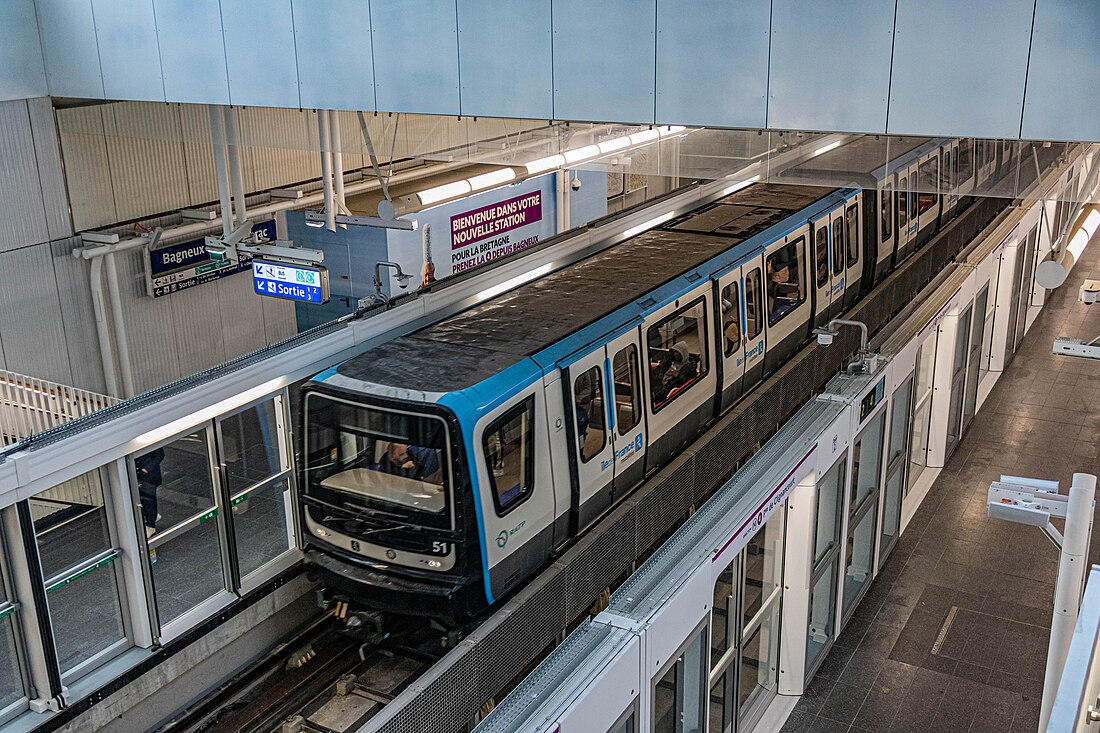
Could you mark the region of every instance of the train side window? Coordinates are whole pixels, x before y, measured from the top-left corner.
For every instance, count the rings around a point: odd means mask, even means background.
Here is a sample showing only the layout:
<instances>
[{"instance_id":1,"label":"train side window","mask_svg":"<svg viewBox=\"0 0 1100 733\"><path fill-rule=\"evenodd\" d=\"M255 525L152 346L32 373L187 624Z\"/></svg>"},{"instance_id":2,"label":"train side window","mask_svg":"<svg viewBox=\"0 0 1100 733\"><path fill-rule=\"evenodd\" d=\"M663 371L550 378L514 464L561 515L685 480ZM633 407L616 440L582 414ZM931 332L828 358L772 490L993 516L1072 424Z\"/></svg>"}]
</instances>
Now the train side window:
<instances>
[{"instance_id":1,"label":"train side window","mask_svg":"<svg viewBox=\"0 0 1100 733\"><path fill-rule=\"evenodd\" d=\"M856 204L852 204L846 208L847 238L847 266L851 267L857 264L859 259L859 218Z\"/></svg>"},{"instance_id":2,"label":"train side window","mask_svg":"<svg viewBox=\"0 0 1100 733\"><path fill-rule=\"evenodd\" d=\"M845 244L846 234L843 219L839 218L833 219L833 255L834 259L833 274L838 275L843 272L845 265Z\"/></svg>"},{"instance_id":3,"label":"train side window","mask_svg":"<svg viewBox=\"0 0 1100 733\"><path fill-rule=\"evenodd\" d=\"M938 159L933 157L919 165L919 175L920 191L918 195L918 213L922 214L935 205L939 191L939 186L937 170Z\"/></svg>"},{"instance_id":4,"label":"train side window","mask_svg":"<svg viewBox=\"0 0 1100 733\"><path fill-rule=\"evenodd\" d=\"M880 207L881 213L881 241L885 242L890 239L892 232L892 215L891 211L892 203L892 193L890 185L886 184L883 188L881 195Z\"/></svg>"},{"instance_id":5,"label":"train side window","mask_svg":"<svg viewBox=\"0 0 1100 733\"><path fill-rule=\"evenodd\" d=\"M579 451L582 462L586 463L602 451L606 444L606 411L602 390L602 370L598 367L593 367L577 377L574 383L574 400Z\"/></svg>"},{"instance_id":6,"label":"train side window","mask_svg":"<svg viewBox=\"0 0 1100 733\"><path fill-rule=\"evenodd\" d=\"M727 357L740 348L741 342L740 311L738 284L734 282L727 285L722 291L721 305L722 315L722 325L724 340L724 353Z\"/></svg>"},{"instance_id":7,"label":"train side window","mask_svg":"<svg viewBox=\"0 0 1100 733\"><path fill-rule=\"evenodd\" d=\"M520 504L530 495L534 482L535 410L534 396L530 396L521 403L517 404L488 426L483 437L483 446L488 464L492 494L498 515L504 515Z\"/></svg>"},{"instance_id":8,"label":"train side window","mask_svg":"<svg viewBox=\"0 0 1100 733\"><path fill-rule=\"evenodd\" d=\"M762 322L762 315L761 276L759 268L754 268L745 278L746 339L754 339L760 334L763 327Z\"/></svg>"},{"instance_id":9,"label":"train side window","mask_svg":"<svg viewBox=\"0 0 1100 733\"><path fill-rule=\"evenodd\" d=\"M648 329L647 337L652 407L654 414L684 393L707 374L706 332L704 300L700 298L689 305L679 309Z\"/></svg>"},{"instance_id":10,"label":"train side window","mask_svg":"<svg viewBox=\"0 0 1100 733\"><path fill-rule=\"evenodd\" d=\"M959 142L957 157L958 172L957 181L960 184L970 179L972 175L972 151L970 142L967 138Z\"/></svg>"},{"instance_id":11,"label":"train side window","mask_svg":"<svg viewBox=\"0 0 1100 733\"><path fill-rule=\"evenodd\" d=\"M805 299L803 269L804 246L805 237L801 237L776 251L767 258L768 284L767 291L768 299L769 325L774 325L789 313L796 309Z\"/></svg>"},{"instance_id":12,"label":"train side window","mask_svg":"<svg viewBox=\"0 0 1100 733\"><path fill-rule=\"evenodd\" d=\"M898 182L898 197L897 202L899 231L906 226L908 219L908 205L907 201L908 177L903 177Z\"/></svg>"},{"instance_id":13,"label":"train side window","mask_svg":"<svg viewBox=\"0 0 1100 733\"><path fill-rule=\"evenodd\" d=\"M631 344L616 353L612 363L616 417L617 427L620 435L624 435L636 426L640 418L638 381L639 377L637 348Z\"/></svg>"},{"instance_id":14,"label":"train side window","mask_svg":"<svg viewBox=\"0 0 1100 733\"><path fill-rule=\"evenodd\" d=\"M945 184L947 189L946 193L952 193L955 187L953 162L954 163L952 152L951 150L945 150L943 154L943 169L941 175L941 179Z\"/></svg>"},{"instance_id":15,"label":"train side window","mask_svg":"<svg viewBox=\"0 0 1100 733\"><path fill-rule=\"evenodd\" d=\"M829 279L828 250L828 233L827 220L822 220L816 230L815 235L816 283L818 288L823 287Z\"/></svg>"}]
</instances>

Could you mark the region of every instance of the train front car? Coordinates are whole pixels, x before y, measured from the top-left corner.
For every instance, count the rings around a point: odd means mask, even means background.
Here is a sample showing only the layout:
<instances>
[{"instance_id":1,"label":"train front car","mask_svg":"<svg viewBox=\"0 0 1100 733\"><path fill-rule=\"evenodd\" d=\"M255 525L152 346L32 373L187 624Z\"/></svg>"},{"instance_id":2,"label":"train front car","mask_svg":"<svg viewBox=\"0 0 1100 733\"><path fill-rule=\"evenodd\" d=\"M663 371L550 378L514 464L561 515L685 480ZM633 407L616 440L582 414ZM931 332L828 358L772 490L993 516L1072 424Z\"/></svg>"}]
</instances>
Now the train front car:
<instances>
[{"instance_id":1,"label":"train front car","mask_svg":"<svg viewBox=\"0 0 1100 733\"><path fill-rule=\"evenodd\" d=\"M475 526L464 508L470 506L470 480L457 417L424 393L408 393L348 376L366 354L320 375L303 387L304 434L303 467L299 491L303 520L307 563L320 575L330 601L347 601L353 616L380 612L432 617L449 624L461 624L486 606Z\"/></svg>"}]
</instances>

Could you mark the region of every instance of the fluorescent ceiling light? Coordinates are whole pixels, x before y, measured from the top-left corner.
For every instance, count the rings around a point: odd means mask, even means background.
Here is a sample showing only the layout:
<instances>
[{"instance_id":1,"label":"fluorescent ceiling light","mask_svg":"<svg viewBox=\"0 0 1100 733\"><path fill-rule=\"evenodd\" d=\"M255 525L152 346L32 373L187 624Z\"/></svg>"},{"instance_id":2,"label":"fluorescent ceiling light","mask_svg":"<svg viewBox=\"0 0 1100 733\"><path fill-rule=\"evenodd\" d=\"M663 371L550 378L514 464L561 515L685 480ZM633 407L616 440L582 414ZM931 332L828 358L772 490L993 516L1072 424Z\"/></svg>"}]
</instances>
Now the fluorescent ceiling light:
<instances>
[{"instance_id":1,"label":"fluorescent ceiling light","mask_svg":"<svg viewBox=\"0 0 1100 733\"><path fill-rule=\"evenodd\" d=\"M561 155L551 155L525 164L528 174L531 175L562 167L565 163L565 158Z\"/></svg>"},{"instance_id":2,"label":"fluorescent ceiling light","mask_svg":"<svg viewBox=\"0 0 1100 733\"><path fill-rule=\"evenodd\" d=\"M839 140L837 140L820 148L815 151L813 155L817 156L835 149L839 147L841 143Z\"/></svg>"},{"instance_id":3,"label":"fluorescent ceiling light","mask_svg":"<svg viewBox=\"0 0 1100 733\"><path fill-rule=\"evenodd\" d=\"M224 413L275 392L287 384L287 377L277 377L262 384L178 419L141 435L135 440L136 448L143 448L187 431Z\"/></svg>"},{"instance_id":4,"label":"fluorescent ceiling light","mask_svg":"<svg viewBox=\"0 0 1100 733\"><path fill-rule=\"evenodd\" d=\"M502 168L497 170L469 178L468 181L473 190L478 190L498 186L511 181L515 179L515 172L510 168Z\"/></svg>"},{"instance_id":5,"label":"fluorescent ceiling light","mask_svg":"<svg viewBox=\"0 0 1100 733\"><path fill-rule=\"evenodd\" d=\"M735 192L743 189L755 182L759 180L760 176L756 175L752 177L732 185L723 190L722 195L727 196Z\"/></svg>"},{"instance_id":6,"label":"fluorescent ceiling light","mask_svg":"<svg viewBox=\"0 0 1100 733\"><path fill-rule=\"evenodd\" d=\"M632 145L638 145L654 141L660 137L660 133L654 129L651 129L632 134L628 138Z\"/></svg>"},{"instance_id":7,"label":"fluorescent ceiling light","mask_svg":"<svg viewBox=\"0 0 1100 733\"><path fill-rule=\"evenodd\" d=\"M644 223L631 228L624 232L624 237L629 238L648 230L665 222L673 218L677 212L666 212L666 213L652 219Z\"/></svg>"},{"instance_id":8,"label":"fluorescent ceiling light","mask_svg":"<svg viewBox=\"0 0 1100 733\"><path fill-rule=\"evenodd\" d=\"M610 153L630 146L630 142L628 137L624 136L622 137L618 137L602 142L598 143L598 147L601 153Z\"/></svg>"},{"instance_id":9,"label":"fluorescent ceiling light","mask_svg":"<svg viewBox=\"0 0 1100 733\"><path fill-rule=\"evenodd\" d=\"M590 145L574 150L567 151L563 154L566 163L571 164L600 155L600 148L596 145Z\"/></svg>"},{"instance_id":10,"label":"fluorescent ceiling light","mask_svg":"<svg viewBox=\"0 0 1100 733\"><path fill-rule=\"evenodd\" d=\"M548 273L551 269L551 262L543 265L477 293L476 298L479 300L485 300L496 296L536 278Z\"/></svg>"},{"instance_id":11,"label":"fluorescent ceiling light","mask_svg":"<svg viewBox=\"0 0 1100 733\"><path fill-rule=\"evenodd\" d=\"M469 181L464 179L425 190L416 194L423 205L428 206L441 201L469 193L472 189Z\"/></svg>"},{"instance_id":12,"label":"fluorescent ceiling light","mask_svg":"<svg viewBox=\"0 0 1100 733\"><path fill-rule=\"evenodd\" d=\"M1074 258L1074 262L1078 261L1086 246L1100 223L1100 210L1094 207L1092 207L1090 212L1082 223L1082 225L1072 237L1066 248Z\"/></svg>"}]
</instances>

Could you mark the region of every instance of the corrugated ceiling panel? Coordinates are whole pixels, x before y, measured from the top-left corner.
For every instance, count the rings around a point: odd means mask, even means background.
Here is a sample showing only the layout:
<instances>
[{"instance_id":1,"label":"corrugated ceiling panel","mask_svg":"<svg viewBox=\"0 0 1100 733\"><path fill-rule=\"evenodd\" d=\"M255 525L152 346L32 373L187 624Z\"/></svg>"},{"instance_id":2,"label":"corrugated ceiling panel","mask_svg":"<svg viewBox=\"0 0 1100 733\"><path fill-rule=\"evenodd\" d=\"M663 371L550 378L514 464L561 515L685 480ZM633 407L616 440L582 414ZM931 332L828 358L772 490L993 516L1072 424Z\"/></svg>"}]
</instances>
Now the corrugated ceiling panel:
<instances>
[{"instance_id":1,"label":"corrugated ceiling panel","mask_svg":"<svg viewBox=\"0 0 1100 733\"><path fill-rule=\"evenodd\" d=\"M57 116L61 146L70 197L74 230L80 231L108 225L119 221L115 205L103 128L102 105L58 109Z\"/></svg>"},{"instance_id":2,"label":"corrugated ceiling panel","mask_svg":"<svg viewBox=\"0 0 1100 733\"><path fill-rule=\"evenodd\" d=\"M50 245L46 243L0 254L0 312L15 315L0 319L7 368L25 374L67 384L73 382L65 347L65 336L57 282L54 276Z\"/></svg>"},{"instance_id":3,"label":"corrugated ceiling panel","mask_svg":"<svg viewBox=\"0 0 1100 733\"><path fill-rule=\"evenodd\" d=\"M61 163L60 148L52 104L49 98L27 99L28 109L42 191L43 207L47 229L50 239L58 239L71 236L73 232L64 172Z\"/></svg>"},{"instance_id":4,"label":"corrugated ceiling panel","mask_svg":"<svg viewBox=\"0 0 1100 733\"><path fill-rule=\"evenodd\" d=\"M48 240L48 232L43 216L42 194L27 104L23 101L0 102L0 212L0 252Z\"/></svg>"},{"instance_id":5,"label":"corrugated ceiling panel","mask_svg":"<svg viewBox=\"0 0 1100 733\"><path fill-rule=\"evenodd\" d=\"M78 236L50 242L50 254L59 298L65 338L65 345L72 374L71 385L101 393L106 392L90 288L90 261L72 257L72 250L82 244Z\"/></svg>"},{"instance_id":6,"label":"corrugated ceiling panel","mask_svg":"<svg viewBox=\"0 0 1100 733\"><path fill-rule=\"evenodd\" d=\"M1037 4L1021 135L1024 139L1055 140L1100 140L1100 97L1095 92L1100 86L1100 7L1095 0L1039 0Z\"/></svg>"},{"instance_id":7,"label":"corrugated ceiling panel","mask_svg":"<svg viewBox=\"0 0 1100 733\"><path fill-rule=\"evenodd\" d=\"M264 108L246 108L240 110L241 140L248 150L246 164L250 163L252 170L251 183L246 179L246 186L255 191L284 186L290 183L320 176L320 159L315 112L292 109Z\"/></svg>"},{"instance_id":8,"label":"corrugated ceiling panel","mask_svg":"<svg viewBox=\"0 0 1100 733\"><path fill-rule=\"evenodd\" d=\"M664 123L710 125L737 127L764 127L766 119L771 0L698 0L689 4L674 0L658 0L657 47L656 120ZM737 53L731 53L731 42L736 44Z\"/></svg>"},{"instance_id":9,"label":"corrugated ceiling panel","mask_svg":"<svg viewBox=\"0 0 1100 733\"><path fill-rule=\"evenodd\" d=\"M103 107L104 128L118 219L123 221L186 207L190 203L178 111L175 105L122 102Z\"/></svg>"},{"instance_id":10,"label":"corrugated ceiling panel","mask_svg":"<svg viewBox=\"0 0 1100 733\"><path fill-rule=\"evenodd\" d=\"M36 15L33 0L6 0L0 3L0 100L14 100L48 95L48 91Z\"/></svg>"},{"instance_id":11,"label":"corrugated ceiling panel","mask_svg":"<svg viewBox=\"0 0 1100 733\"><path fill-rule=\"evenodd\" d=\"M52 96L66 96L80 98L101 99L105 96L97 45L91 0L36 0L37 15L44 55L49 91Z\"/></svg>"},{"instance_id":12,"label":"corrugated ceiling panel","mask_svg":"<svg viewBox=\"0 0 1100 733\"><path fill-rule=\"evenodd\" d=\"M302 106L327 109L374 110L374 81L369 4L360 0L293 0L297 68ZM332 63L331 58L340 58L340 63Z\"/></svg>"},{"instance_id":13,"label":"corrugated ceiling panel","mask_svg":"<svg viewBox=\"0 0 1100 733\"><path fill-rule=\"evenodd\" d=\"M117 264L122 295L120 302L126 327L136 389L139 393L182 377L176 332L178 328L188 327L207 314L201 311L194 313L181 312L174 303L182 295L209 292L200 287L159 298L152 298L145 295L144 272L144 256L136 251L118 257ZM204 349L202 341L188 345L190 349Z\"/></svg>"},{"instance_id":14,"label":"corrugated ceiling panel","mask_svg":"<svg viewBox=\"0 0 1100 733\"><path fill-rule=\"evenodd\" d=\"M190 201L192 205L217 201L218 197L213 158L213 147L211 141L210 119L207 105L184 104L177 107L180 118L182 141L185 158ZM246 187L250 180L250 173L246 169L245 176ZM247 153L243 161L248 161Z\"/></svg>"},{"instance_id":15,"label":"corrugated ceiling panel","mask_svg":"<svg viewBox=\"0 0 1100 733\"><path fill-rule=\"evenodd\" d=\"M112 99L164 101L165 97L152 0L92 0L105 96Z\"/></svg>"}]
</instances>

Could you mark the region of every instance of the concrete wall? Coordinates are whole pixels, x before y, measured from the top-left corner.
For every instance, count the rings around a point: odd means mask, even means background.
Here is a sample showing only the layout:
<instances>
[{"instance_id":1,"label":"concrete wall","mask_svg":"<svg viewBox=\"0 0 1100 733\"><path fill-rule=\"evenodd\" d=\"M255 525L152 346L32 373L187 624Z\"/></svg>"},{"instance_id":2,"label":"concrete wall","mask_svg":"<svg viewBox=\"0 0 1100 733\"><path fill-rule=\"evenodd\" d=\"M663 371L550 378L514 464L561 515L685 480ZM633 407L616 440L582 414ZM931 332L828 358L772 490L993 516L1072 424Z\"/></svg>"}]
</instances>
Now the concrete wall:
<instances>
[{"instance_id":1,"label":"concrete wall","mask_svg":"<svg viewBox=\"0 0 1100 733\"><path fill-rule=\"evenodd\" d=\"M1087 0L867 0L809 3L796 0L532 0L516 3L467 0L12 0L0 16L0 79L10 75L0 94L48 93L54 96L287 107L320 107L471 116L502 116L761 128L1100 141L1100 102L1089 92L1100 78L1100 4ZM9 35L20 51L2 50ZM3 31L5 18L18 32Z\"/></svg>"}]
</instances>

